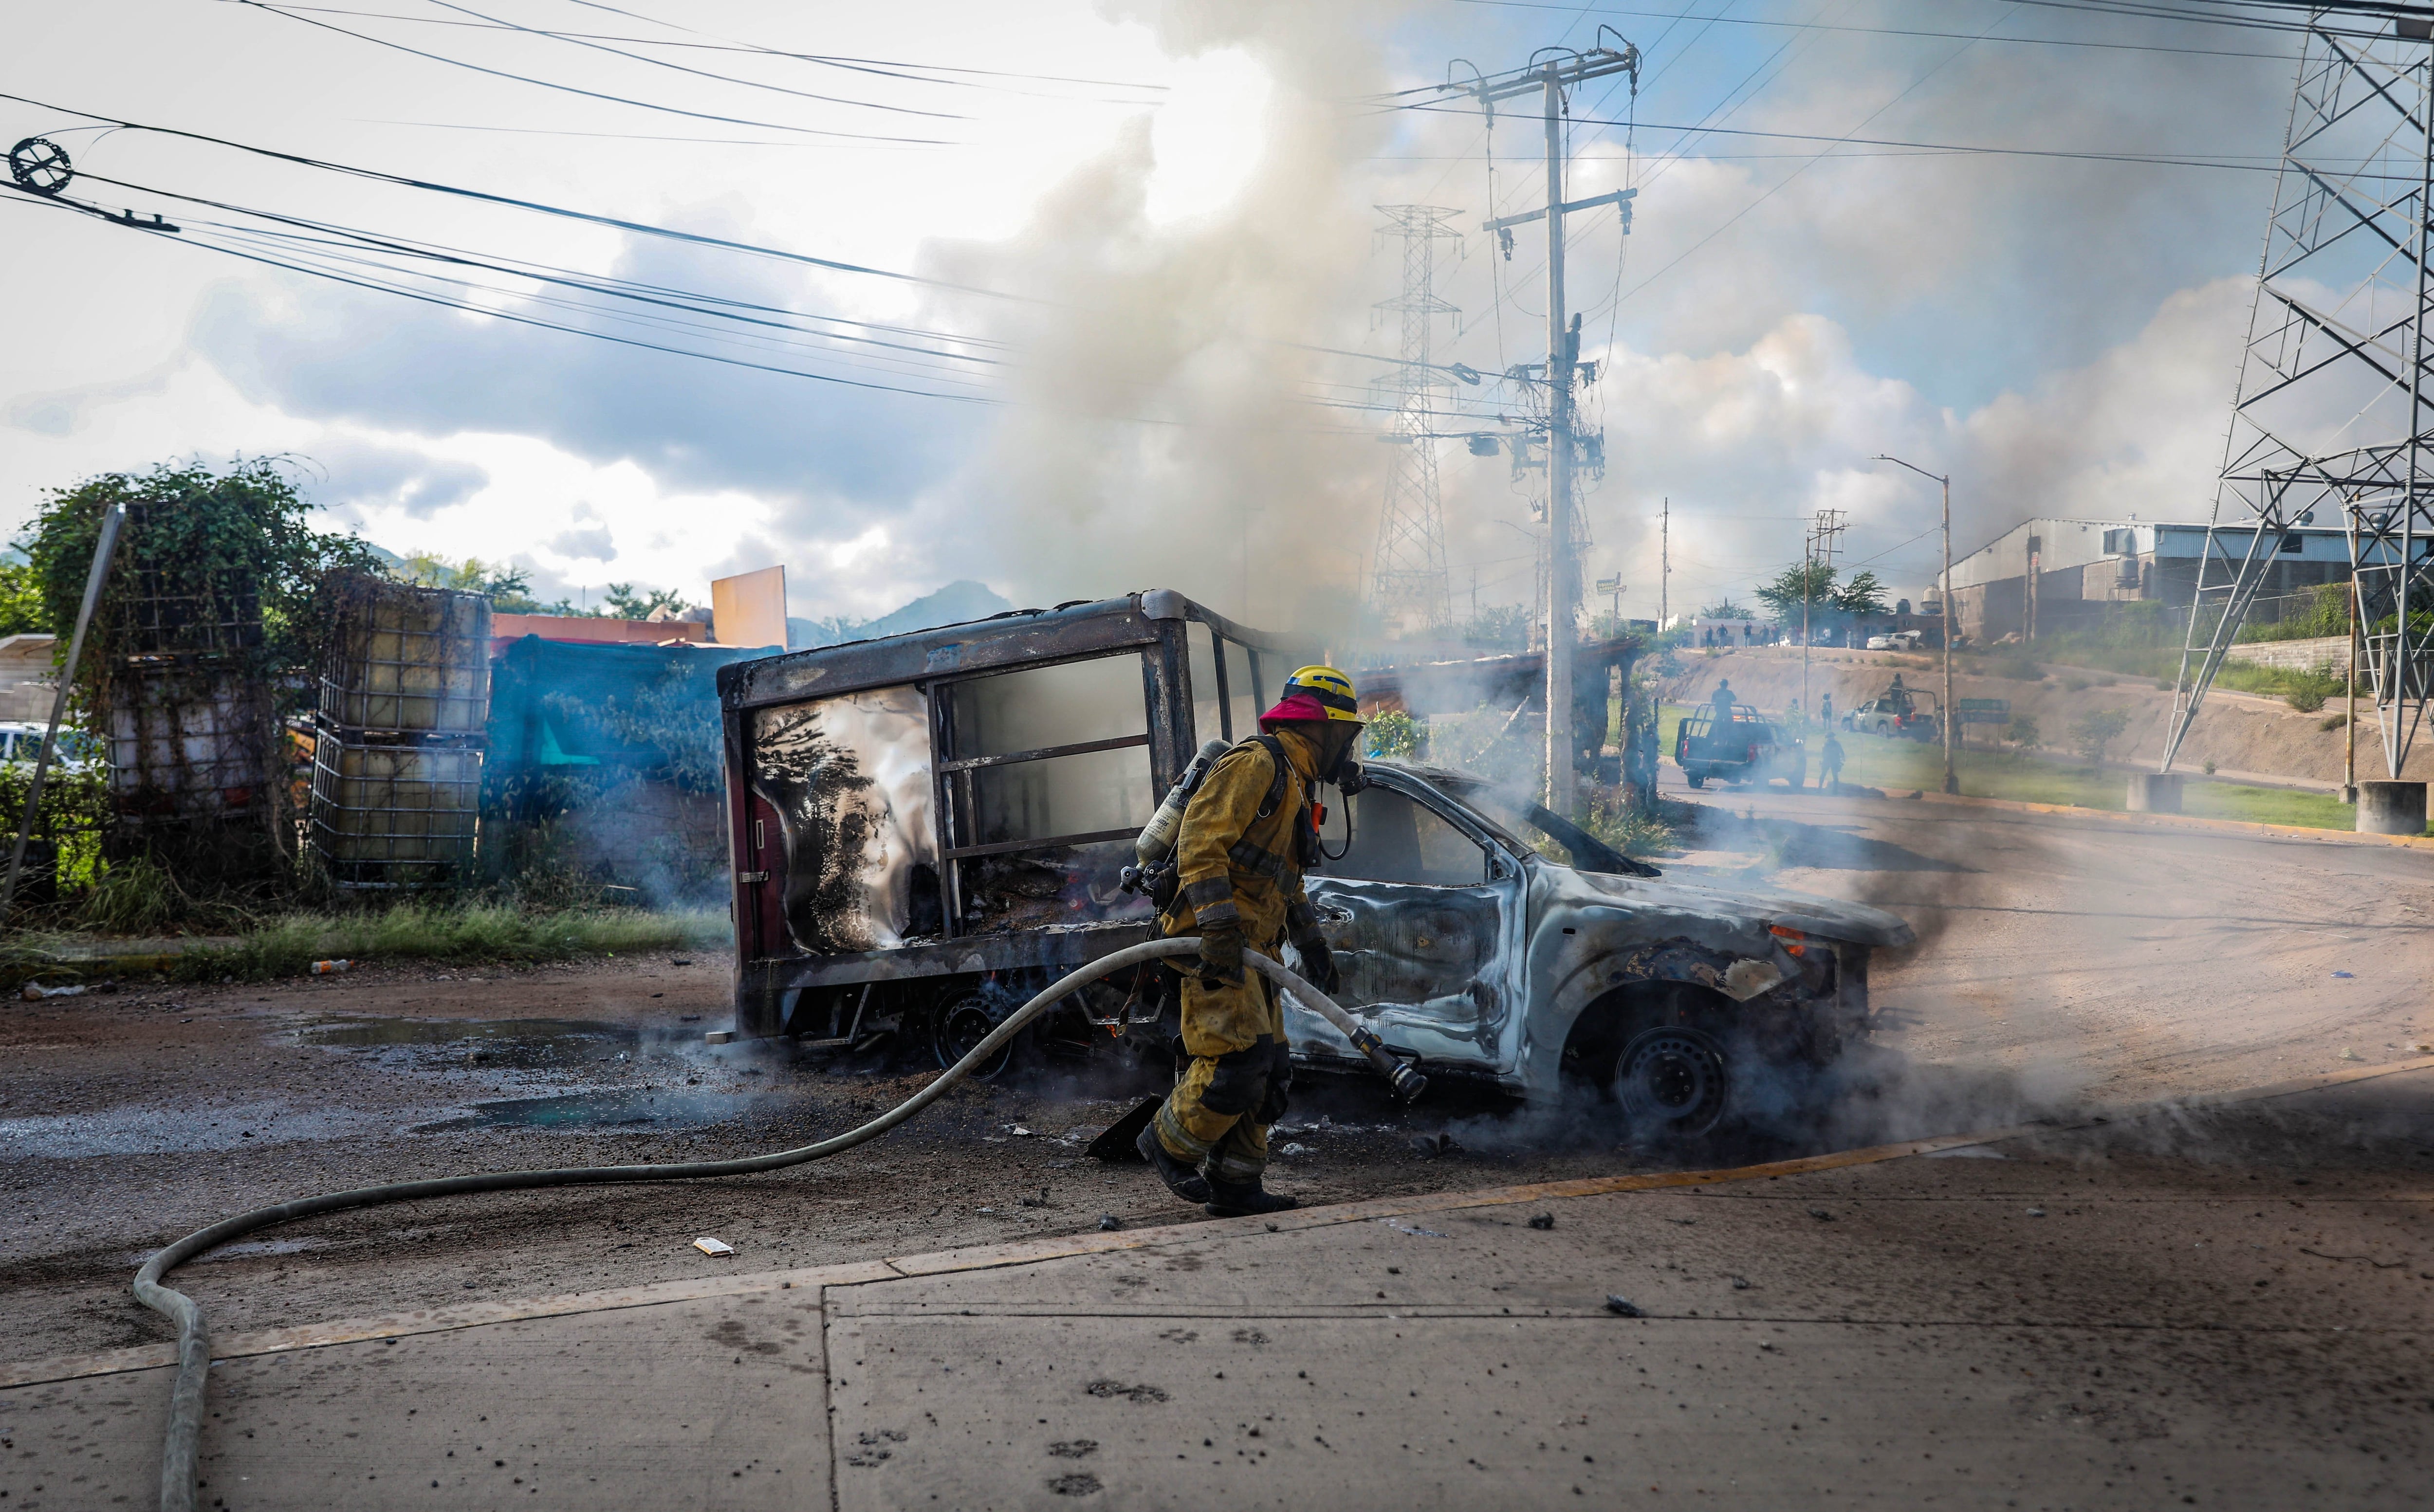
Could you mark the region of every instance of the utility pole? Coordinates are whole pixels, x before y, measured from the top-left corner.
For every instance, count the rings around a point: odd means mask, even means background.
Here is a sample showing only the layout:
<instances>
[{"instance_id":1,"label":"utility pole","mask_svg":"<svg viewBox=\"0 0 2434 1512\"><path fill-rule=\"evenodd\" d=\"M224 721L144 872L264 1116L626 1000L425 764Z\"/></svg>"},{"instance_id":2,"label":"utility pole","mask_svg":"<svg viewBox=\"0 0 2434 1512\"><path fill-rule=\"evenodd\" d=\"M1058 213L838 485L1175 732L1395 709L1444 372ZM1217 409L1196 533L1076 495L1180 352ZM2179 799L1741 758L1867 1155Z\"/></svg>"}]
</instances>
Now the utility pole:
<instances>
[{"instance_id":1,"label":"utility pole","mask_svg":"<svg viewBox=\"0 0 2434 1512\"><path fill-rule=\"evenodd\" d=\"M1548 250L1547 311L1549 424L1547 540L1548 588L1545 627L1548 807L1568 818L1576 807L1571 715L1580 584L1574 545L1574 392L1580 321L1566 311L1564 215L1605 204L1617 205L1627 234L1634 188L1568 203L1564 198L1565 152L1563 139L1565 89L1613 74L1629 73L1636 90L1640 56L1636 46L1619 38L1620 51L1600 45L1586 52L1546 49L1546 60L1464 87L1492 118L1496 102L1534 93L1540 96L1546 157L1546 201L1543 209L1483 222L1483 229L1499 232L1527 221L1545 221Z\"/></svg>"},{"instance_id":2,"label":"utility pole","mask_svg":"<svg viewBox=\"0 0 2434 1512\"><path fill-rule=\"evenodd\" d=\"M1661 633L1670 616L1669 593L1670 583L1670 495L1663 500L1660 517L1660 612L1657 622Z\"/></svg>"},{"instance_id":3,"label":"utility pole","mask_svg":"<svg viewBox=\"0 0 2434 1512\"><path fill-rule=\"evenodd\" d=\"M1956 714L1953 693L1953 645L1955 618L1952 600L1950 524L1950 475L1936 475L1896 457L1879 453L1876 460L1894 463L1939 483L1942 488L1943 567L1941 587L1943 602L1942 711L1940 721L1944 752L1944 791L1948 794L1959 793L1954 748Z\"/></svg>"},{"instance_id":4,"label":"utility pole","mask_svg":"<svg viewBox=\"0 0 2434 1512\"><path fill-rule=\"evenodd\" d=\"M1844 510L1822 509L1815 511L1812 527L1804 540L1801 714L1805 721L1809 712L1809 682L1811 626L1810 609L1820 564L1830 573L1838 535L1843 529Z\"/></svg>"}]
</instances>

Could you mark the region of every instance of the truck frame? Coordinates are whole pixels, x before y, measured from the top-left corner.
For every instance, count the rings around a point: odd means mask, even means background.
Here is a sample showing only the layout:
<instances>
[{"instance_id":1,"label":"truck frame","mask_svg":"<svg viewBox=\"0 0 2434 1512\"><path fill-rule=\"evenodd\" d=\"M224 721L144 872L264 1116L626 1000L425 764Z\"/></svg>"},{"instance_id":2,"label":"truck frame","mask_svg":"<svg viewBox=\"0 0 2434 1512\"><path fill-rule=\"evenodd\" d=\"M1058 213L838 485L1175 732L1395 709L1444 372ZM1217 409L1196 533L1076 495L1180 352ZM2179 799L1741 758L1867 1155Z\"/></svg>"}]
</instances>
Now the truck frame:
<instances>
[{"instance_id":1,"label":"truck frame","mask_svg":"<svg viewBox=\"0 0 2434 1512\"><path fill-rule=\"evenodd\" d=\"M870 1044L883 1028L951 1062L1051 978L1153 935L1152 906L1116 885L1137 833L1204 739L1243 739L1285 676L1317 649L1243 627L1167 590L738 663L720 671L737 938L736 1029L836 1048ZM1321 834L1330 857L1308 885L1345 977L1337 1000L1428 1076L1472 1079L1524 1097L1551 1096L1569 1079L1605 1088L1649 1124L1693 1133L1721 1118L1743 1060L1823 1062L1869 1028L1865 970L1871 950L1910 943L1901 920L1854 904L1685 885L1616 853L1527 796L1441 767L1380 761ZM1075 994L1065 1013L1073 1045L1123 1043L1154 1059L1168 1055L1174 1010L1159 968L1140 967ZM1349 1071L1366 1064L1340 1030L1287 998L1287 1031L1301 1064Z\"/></svg>"}]
</instances>

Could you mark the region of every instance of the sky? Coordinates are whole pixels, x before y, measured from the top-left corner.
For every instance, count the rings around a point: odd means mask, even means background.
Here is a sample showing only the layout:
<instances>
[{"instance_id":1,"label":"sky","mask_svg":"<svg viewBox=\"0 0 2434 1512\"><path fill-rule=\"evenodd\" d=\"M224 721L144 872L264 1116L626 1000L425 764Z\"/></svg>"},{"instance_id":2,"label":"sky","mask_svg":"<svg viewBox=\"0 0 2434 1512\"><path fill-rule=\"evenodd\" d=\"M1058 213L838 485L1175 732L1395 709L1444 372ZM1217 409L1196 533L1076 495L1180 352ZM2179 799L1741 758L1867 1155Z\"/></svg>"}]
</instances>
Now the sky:
<instances>
[{"instance_id":1,"label":"sky","mask_svg":"<svg viewBox=\"0 0 2434 1512\"><path fill-rule=\"evenodd\" d=\"M1569 197L1637 189L1628 234L1611 209L1568 218L1567 287L1598 376L1581 400L1606 461L1586 494L1590 575L1620 577L1631 617L1739 597L1794 560L1814 510L1847 510L1842 559L1918 598L1936 570L1937 488L1876 453L1951 475L1956 554L2031 514L2203 520L2209 515L2293 75L2295 37L1980 0L1646 0L1634 8L1483 0L1036 1L880 7L711 0L355 0L277 8L244 0L90 0L19 20L0 77L2 141L45 136L74 159L67 197L180 226L172 236L0 194L0 272L12 295L0 350L0 525L22 528L49 488L167 461L283 455L330 522L388 547L520 565L549 597L626 582L706 600L711 577L783 563L795 615L865 618L966 577L1029 606L1171 586L1251 622L1325 629L1348 623L1371 567L1389 467L1390 380L1404 259L1380 205L1445 207L1432 355L1486 375L1439 391L1445 432L1498 432L1527 399L1496 374L1546 354L1544 232L1517 227L1509 259L1479 222L1544 204L1544 128L1527 99L1484 121L1475 100L1429 86L1523 65L1540 48L1636 44L1640 73L1585 84L1568 101ZM1437 442L1454 609L1532 601L1535 522L1510 458ZM383 179L108 122L127 120L392 177ZM602 297L605 279L657 303Z\"/></svg>"}]
</instances>

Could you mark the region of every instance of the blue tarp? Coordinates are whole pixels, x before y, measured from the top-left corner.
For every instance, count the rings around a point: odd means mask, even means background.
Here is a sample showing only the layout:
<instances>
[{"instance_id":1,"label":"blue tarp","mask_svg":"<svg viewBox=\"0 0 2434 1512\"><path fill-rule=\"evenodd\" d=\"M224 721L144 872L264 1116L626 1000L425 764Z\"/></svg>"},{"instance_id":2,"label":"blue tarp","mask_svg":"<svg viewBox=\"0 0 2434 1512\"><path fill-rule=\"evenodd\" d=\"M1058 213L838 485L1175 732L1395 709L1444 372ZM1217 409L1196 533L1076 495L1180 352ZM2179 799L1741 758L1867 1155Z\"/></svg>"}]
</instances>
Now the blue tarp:
<instances>
[{"instance_id":1,"label":"blue tarp","mask_svg":"<svg viewBox=\"0 0 2434 1512\"><path fill-rule=\"evenodd\" d=\"M527 635L493 662L485 780L495 785L540 773L572 775L582 767L611 767L714 789L720 742L716 671L730 662L778 654L780 648L626 645L559 642Z\"/></svg>"}]
</instances>

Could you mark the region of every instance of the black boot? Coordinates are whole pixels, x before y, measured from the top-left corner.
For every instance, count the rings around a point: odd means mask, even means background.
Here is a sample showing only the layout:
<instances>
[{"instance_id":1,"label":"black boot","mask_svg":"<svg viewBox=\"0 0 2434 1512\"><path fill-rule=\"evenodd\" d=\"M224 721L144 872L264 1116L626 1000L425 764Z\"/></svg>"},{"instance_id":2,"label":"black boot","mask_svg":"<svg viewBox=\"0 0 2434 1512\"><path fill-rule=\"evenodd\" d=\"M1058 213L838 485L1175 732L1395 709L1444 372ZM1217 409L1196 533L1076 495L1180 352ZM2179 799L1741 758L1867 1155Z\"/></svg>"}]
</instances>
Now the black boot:
<instances>
[{"instance_id":1,"label":"black boot","mask_svg":"<svg viewBox=\"0 0 2434 1512\"><path fill-rule=\"evenodd\" d=\"M1211 1199L1211 1184L1200 1174L1169 1153L1160 1141L1154 1123L1142 1129L1135 1147L1152 1165L1171 1191L1186 1203L1206 1204Z\"/></svg>"},{"instance_id":2,"label":"black boot","mask_svg":"<svg viewBox=\"0 0 2434 1512\"><path fill-rule=\"evenodd\" d=\"M1257 1180L1244 1184L1212 1181L1208 1182L1209 1198L1205 1209L1211 1216L1222 1217L1272 1214L1295 1209L1298 1205L1296 1199L1290 1196L1266 1192Z\"/></svg>"}]
</instances>

